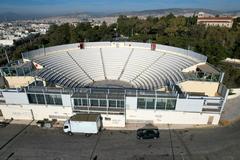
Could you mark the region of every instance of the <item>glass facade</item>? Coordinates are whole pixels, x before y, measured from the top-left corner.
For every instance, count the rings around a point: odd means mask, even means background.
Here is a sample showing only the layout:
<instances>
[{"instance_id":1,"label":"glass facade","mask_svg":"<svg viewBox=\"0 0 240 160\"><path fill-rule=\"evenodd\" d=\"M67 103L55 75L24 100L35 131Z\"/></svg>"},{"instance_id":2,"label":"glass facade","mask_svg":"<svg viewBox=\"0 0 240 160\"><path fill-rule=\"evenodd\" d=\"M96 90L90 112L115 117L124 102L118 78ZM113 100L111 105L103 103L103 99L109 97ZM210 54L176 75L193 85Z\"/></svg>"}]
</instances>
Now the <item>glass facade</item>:
<instances>
[{"instance_id":1,"label":"glass facade","mask_svg":"<svg viewBox=\"0 0 240 160\"><path fill-rule=\"evenodd\" d=\"M85 99L81 99L81 102L82 106L88 106L88 99L84 98Z\"/></svg>"},{"instance_id":2,"label":"glass facade","mask_svg":"<svg viewBox=\"0 0 240 160\"><path fill-rule=\"evenodd\" d=\"M137 107L138 109L159 110L175 110L176 103L176 99L172 98L157 98L157 99L150 97L146 97L144 98L138 98L137 101ZM121 99L100 99L88 98L90 99L84 98L74 98L73 100L74 106L79 107L79 106L98 107L120 108L124 108L125 104L125 101ZM58 105L62 105L62 100L61 95L53 94L46 94L32 93L28 93L28 98L30 103L37 104L41 104Z\"/></svg>"},{"instance_id":3,"label":"glass facade","mask_svg":"<svg viewBox=\"0 0 240 160\"><path fill-rule=\"evenodd\" d=\"M91 106L99 106L98 101L98 99L91 99L90 102Z\"/></svg>"},{"instance_id":4,"label":"glass facade","mask_svg":"<svg viewBox=\"0 0 240 160\"><path fill-rule=\"evenodd\" d=\"M28 98L30 103L38 104L37 103L37 99L35 94L28 94Z\"/></svg>"},{"instance_id":5,"label":"glass facade","mask_svg":"<svg viewBox=\"0 0 240 160\"><path fill-rule=\"evenodd\" d=\"M29 103L36 104L42 104L57 105L62 105L62 100L61 95L51 94L41 94L29 93L27 94L28 96Z\"/></svg>"},{"instance_id":6,"label":"glass facade","mask_svg":"<svg viewBox=\"0 0 240 160\"><path fill-rule=\"evenodd\" d=\"M184 75L187 80L191 80L202 81L204 81L219 82L221 78L221 73L216 74L212 73L208 73L200 71L195 71L197 72L193 72L185 73Z\"/></svg>"},{"instance_id":7,"label":"glass facade","mask_svg":"<svg viewBox=\"0 0 240 160\"><path fill-rule=\"evenodd\" d=\"M74 106L87 106L98 107L102 107L119 108L124 108L124 104L125 104L124 100L110 99L95 99L89 98L91 99L81 98L74 98Z\"/></svg>"},{"instance_id":8,"label":"glass facade","mask_svg":"<svg viewBox=\"0 0 240 160\"><path fill-rule=\"evenodd\" d=\"M116 107L117 103L116 105L116 100L108 100L109 104L109 107Z\"/></svg>"},{"instance_id":9,"label":"glass facade","mask_svg":"<svg viewBox=\"0 0 240 160\"><path fill-rule=\"evenodd\" d=\"M166 102L167 104L166 99L157 99L156 105L156 109L161 109L165 110L166 106Z\"/></svg>"},{"instance_id":10,"label":"glass facade","mask_svg":"<svg viewBox=\"0 0 240 160\"><path fill-rule=\"evenodd\" d=\"M168 110L175 110L176 102L176 100L171 99L167 99L167 103L166 108Z\"/></svg>"},{"instance_id":11,"label":"glass facade","mask_svg":"<svg viewBox=\"0 0 240 160\"><path fill-rule=\"evenodd\" d=\"M152 98L138 98L137 103L137 108L140 109L150 109L155 110L153 109L160 110L175 110L176 103L176 99L170 98L156 98L158 99Z\"/></svg>"},{"instance_id":12,"label":"glass facade","mask_svg":"<svg viewBox=\"0 0 240 160\"><path fill-rule=\"evenodd\" d=\"M99 103L100 107L107 107L107 101L105 99L101 99L99 100L100 104Z\"/></svg>"},{"instance_id":13,"label":"glass facade","mask_svg":"<svg viewBox=\"0 0 240 160\"><path fill-rule=\"evenodd\" d=\"M137 108L140 109L145 109L145 99L143 98L138 98L137 104Z\"/></svg>"},{"instance_id":14,"label":"glass facade","mask_svg":"<svg viewBox=\"0 0 240 160\"><path fill-rule=\"evenodd\" d=\"M146 109L154 109L155 107L155 99L151 98L147 98L149 99L145 99L146 103Z\"/></svg>"}]
</instances>

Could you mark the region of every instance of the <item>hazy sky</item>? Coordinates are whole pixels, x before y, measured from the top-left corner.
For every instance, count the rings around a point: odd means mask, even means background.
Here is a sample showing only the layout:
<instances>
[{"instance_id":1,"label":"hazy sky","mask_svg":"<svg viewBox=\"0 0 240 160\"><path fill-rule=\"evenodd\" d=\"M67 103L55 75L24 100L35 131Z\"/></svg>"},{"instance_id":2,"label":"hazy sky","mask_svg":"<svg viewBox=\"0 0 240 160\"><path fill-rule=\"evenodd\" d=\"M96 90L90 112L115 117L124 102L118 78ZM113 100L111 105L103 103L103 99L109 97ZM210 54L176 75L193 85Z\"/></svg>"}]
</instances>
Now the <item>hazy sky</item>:
<instances>
[{"instance_id":1,"label":"hazy sky","mask_svg":"<svg viewBox=\"0 0 240 160\"><path fill-rule=\"evenodd\" d=\"M224 11L233 10L240 10L240 0L0 0L0 12L20 12L24 13L28 12L37 13L55 13L78 12L86 11L103 12L107 12L128 11L132 11L152 9L175 8L205 8L219 10L226 10Z\"/></svg>"}]
</instances>

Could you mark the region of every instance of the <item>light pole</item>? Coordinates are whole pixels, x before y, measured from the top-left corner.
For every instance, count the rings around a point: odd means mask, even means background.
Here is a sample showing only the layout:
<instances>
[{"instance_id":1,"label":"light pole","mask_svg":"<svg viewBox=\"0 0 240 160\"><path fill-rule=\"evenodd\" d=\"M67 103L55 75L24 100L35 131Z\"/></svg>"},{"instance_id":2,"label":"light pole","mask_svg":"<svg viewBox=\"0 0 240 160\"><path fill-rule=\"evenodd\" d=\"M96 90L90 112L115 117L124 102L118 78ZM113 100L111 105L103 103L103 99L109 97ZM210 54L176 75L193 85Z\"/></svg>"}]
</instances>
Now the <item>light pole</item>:
<instances>
[{"instance_id":1,"label":"light pole","mask_svg":"<svg viewBox=\"0 0 240 160\"><path fill-rule=\"evenodd\" d=\"M7 60L8 62L9 63L10 63L9 58L7 54L7 50L5 48L5 52L4 52Z\"/></svg>"}]
</instances>

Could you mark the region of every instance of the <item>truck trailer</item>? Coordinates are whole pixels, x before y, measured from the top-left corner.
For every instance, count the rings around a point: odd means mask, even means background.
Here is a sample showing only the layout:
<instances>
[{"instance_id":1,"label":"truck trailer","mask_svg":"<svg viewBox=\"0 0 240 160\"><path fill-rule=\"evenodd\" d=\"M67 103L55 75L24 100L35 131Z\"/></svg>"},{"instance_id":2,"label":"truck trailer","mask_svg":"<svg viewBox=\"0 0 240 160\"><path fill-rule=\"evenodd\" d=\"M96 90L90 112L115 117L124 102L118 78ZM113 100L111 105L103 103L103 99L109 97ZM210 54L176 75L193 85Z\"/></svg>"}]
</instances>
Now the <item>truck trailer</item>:
<instances>
[{"instance_id":1,"label":"truck trailer","mask_svg":"<svg viewBox=\"0 0 240 160\"><path fill-rule=\"evenodd\" d=\"M63 131L69 135L73 135L75 133L84 133L87 135L92 134L96 134L101 130L102 124L101 119L101 115L99 114L76 114L71 117L66 121L65 122L63 127Z\"/></svg>"}]
</instances>

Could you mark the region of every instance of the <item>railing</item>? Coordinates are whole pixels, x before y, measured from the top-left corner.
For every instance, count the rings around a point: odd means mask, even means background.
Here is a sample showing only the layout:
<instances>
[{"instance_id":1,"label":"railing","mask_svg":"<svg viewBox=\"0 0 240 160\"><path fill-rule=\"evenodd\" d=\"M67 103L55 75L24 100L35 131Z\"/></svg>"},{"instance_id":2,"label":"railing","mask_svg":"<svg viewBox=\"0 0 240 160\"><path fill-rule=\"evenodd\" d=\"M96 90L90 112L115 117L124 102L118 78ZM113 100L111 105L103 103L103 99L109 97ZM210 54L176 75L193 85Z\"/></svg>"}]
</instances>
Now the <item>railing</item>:
<instances>
[{"instance_id":1,"label":"railing","mask_svg":"<svg viewBox=\"0 0 240 160\"><path fill-rule=\"evenodd\" d=\"M83 107L85 106L74 106L73 110L75 111L73 112L79 112L77 111L92 113L92 112L103 113L118 114L123 114L125 113L125 109L124 108L120 108L106 107L101 107L87 106Z\"/></svg>"},{"instance_id":2,"label":"railing","mask_svg":"<svg viewBox=\"0 0 240 160\"><path fill-rule=\"evenodd\" d=\"M113 89L95 88L72 88L74 89L68 88L53 88L47 87L31 86L27 86L29 87L25 88L27 92L43 92L48 93L46 92L55 93L67 93L65 94L72 93L70 94L77 93L96 94L122 94L130 96L145 96L162 97L177 97L177 92L175 91L171 91L167 93L166 92L156 91L143 90L131 89Z\"/></svg>"},{"instance_id":3,"label":"railing","mask_svg":"<svg viewBox=\"0 0 240 160\"><path fill-rule=\"evenodd\" d=\"M220 82L221 78L221 73L217 74L200 72L190 72L182 74L184 75L185 80L198 81L203 81L216 82Z\"/></svg>"},{"instance_id":4,"label":"railing","mask_svg":"<svg viewBox=\"0 0 240 160\"><path fill-rule=\"evenodd\" d=\"M205 112L220 112L221 110L221 108L203 108L202 111Z\"/></svg>"},{"instance_id":5,"label":"railing","mask_svg":"<svg viewBox=\"0 0 240 160\"><path fill-rule=\"evenodd\" d=\"M2 67L1 66L0 71L1 76L23 76L32 75L30 74L34 71L32 67Z\"/></svg>"},{"instance_id":6,"label":"railing","mask_svg":"<svg viewBox=\"0 0 240 160\"><path fill-rule=\"evenodd\" d=\"M51 47L43 48L22 53L22 58L25 59L30 59L30 60L38 57L47 55L60 51L65 51L73 49L78 49L79 44L77 43L73 43L75 44L70 44L55 46ZM190 50L187 50L180 48L169 46L157 44L156 46L156 50L157 50L169 53L176 53L180 55L194 59L199 62L205 62L207 61L207 57L198 53L194 52ZM128 42L87 42L89 43L84 43L86 49L87 48L96 48L113 47L112 43L117 44L123 44L124 47L139 48L146 49L150 49L152 44L148 43ZM120 45L115 45L118 46L122 46Z\"/></svg>"}]
</instances>

